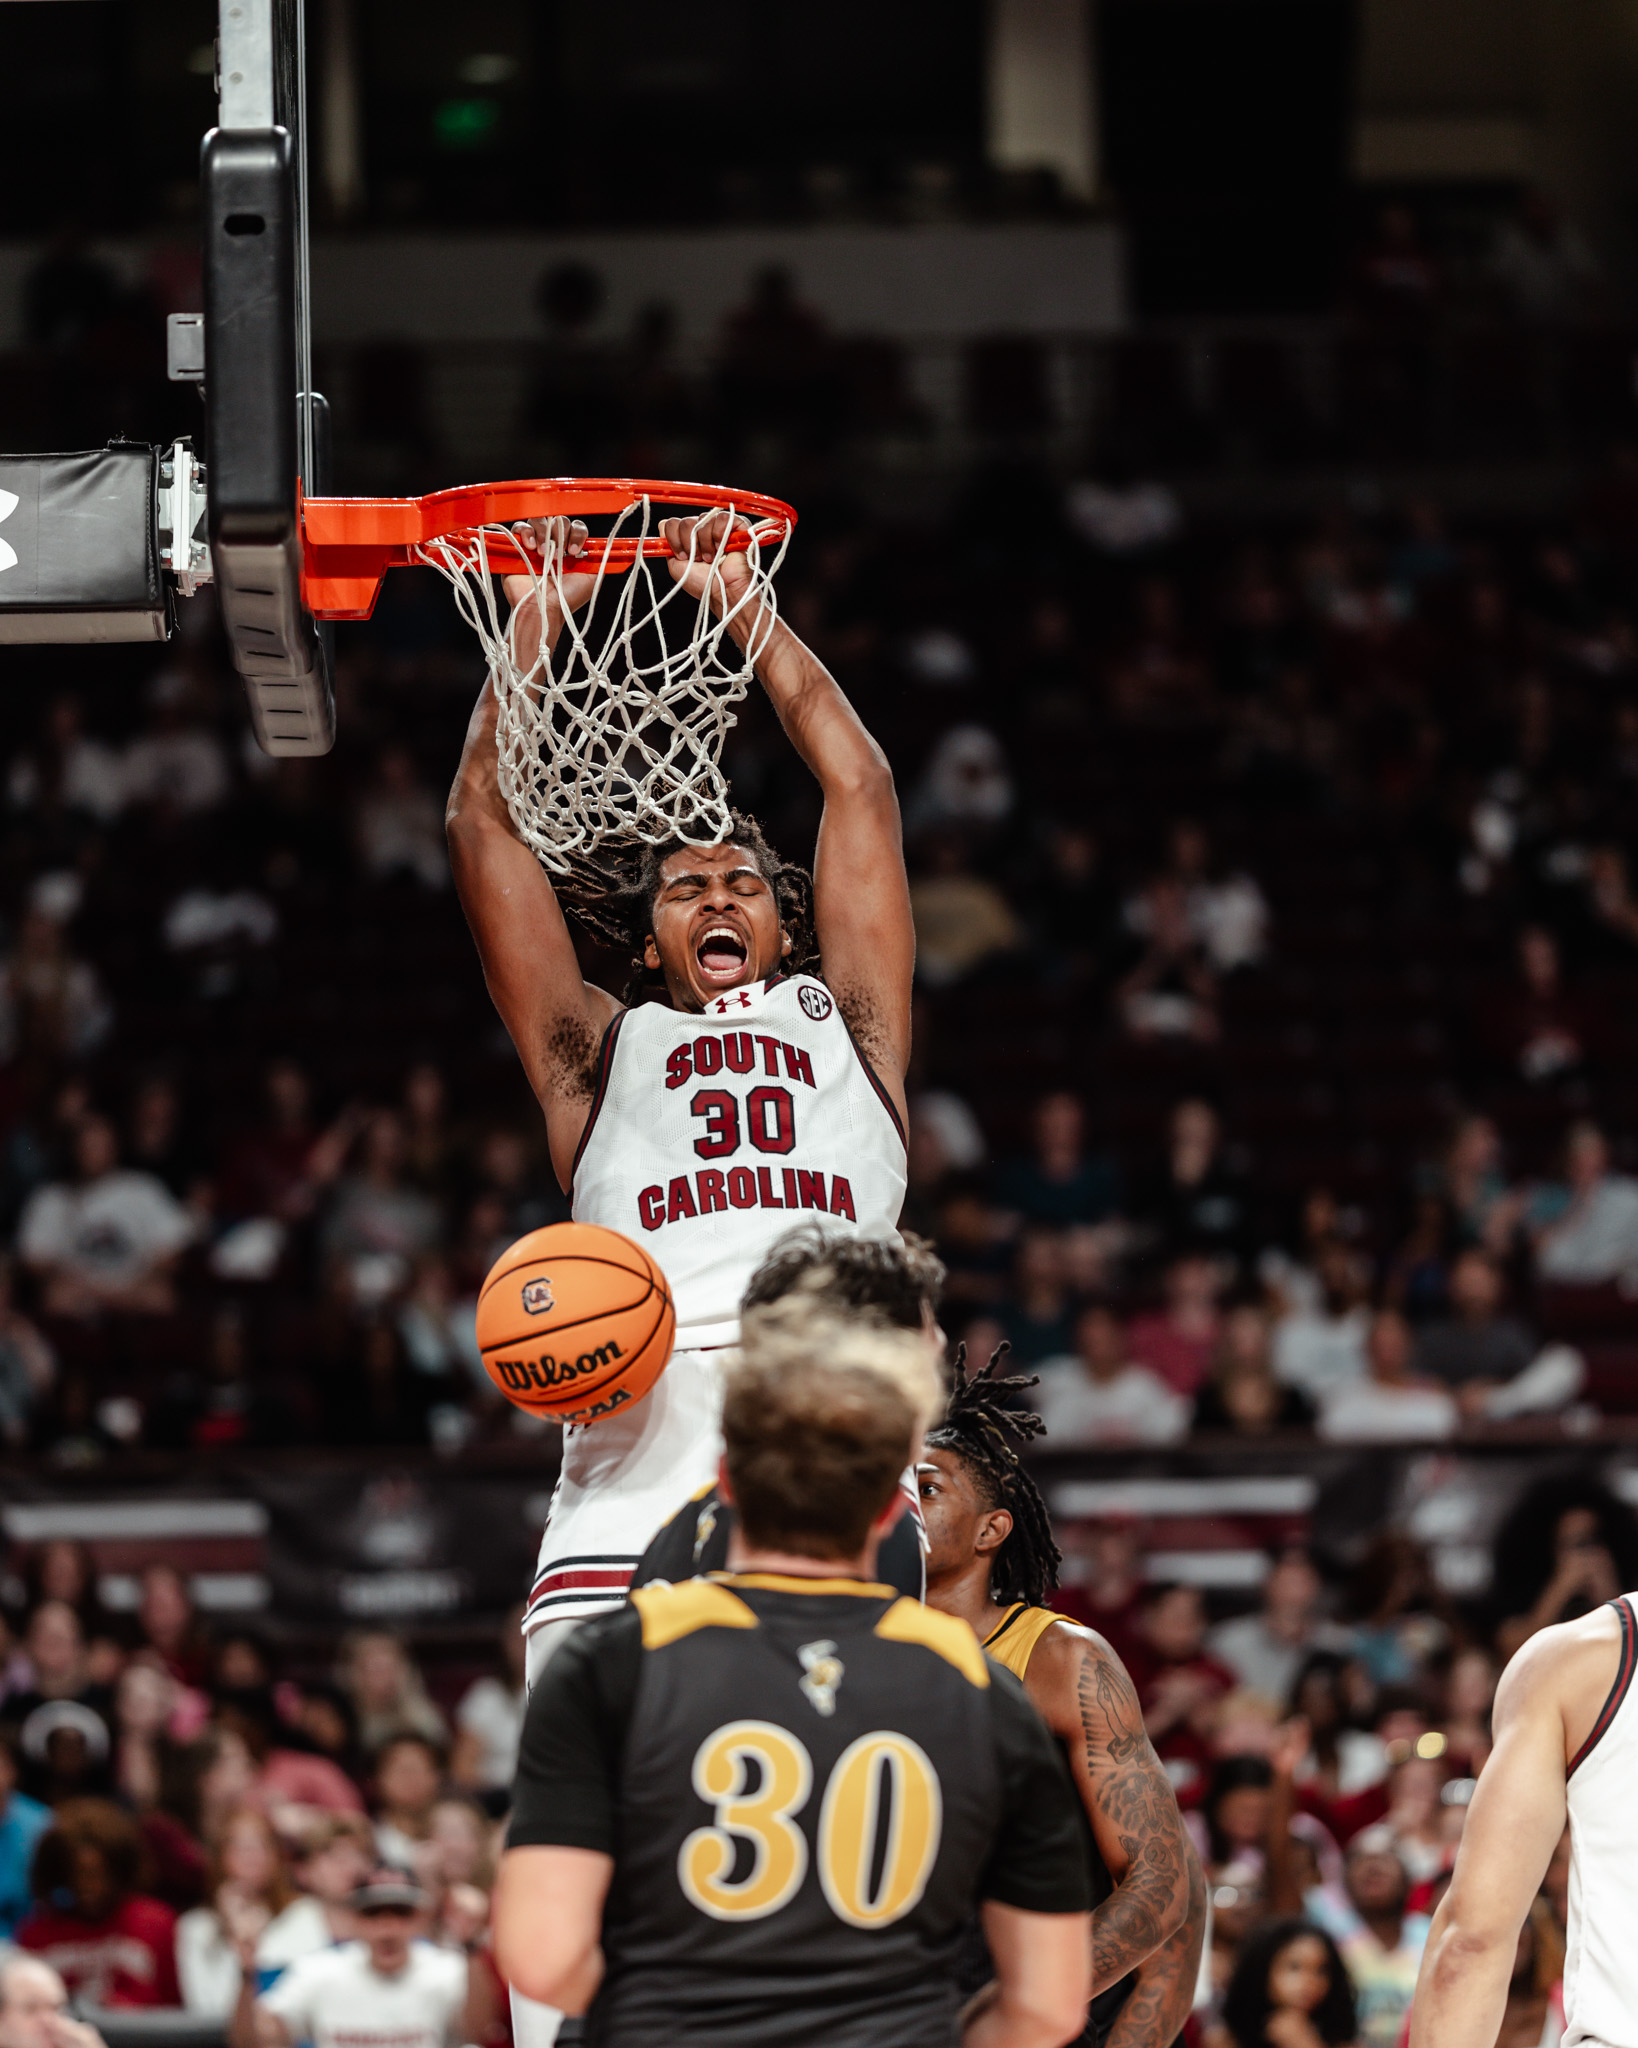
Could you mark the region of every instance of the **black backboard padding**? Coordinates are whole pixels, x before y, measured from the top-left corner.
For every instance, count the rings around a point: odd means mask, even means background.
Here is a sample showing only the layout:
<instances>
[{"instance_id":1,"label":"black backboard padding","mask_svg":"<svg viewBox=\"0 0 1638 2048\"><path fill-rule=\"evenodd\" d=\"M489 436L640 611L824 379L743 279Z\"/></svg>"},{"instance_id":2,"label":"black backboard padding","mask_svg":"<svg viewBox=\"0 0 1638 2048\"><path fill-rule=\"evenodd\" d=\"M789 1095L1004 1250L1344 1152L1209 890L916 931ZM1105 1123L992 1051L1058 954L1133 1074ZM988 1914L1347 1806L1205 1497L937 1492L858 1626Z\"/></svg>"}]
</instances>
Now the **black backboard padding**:
<instances>
[{"instance_id":1,"label":"black backboard padding","mask_svg":"<svg viewBox=\"0 0 1638 2048\"><path fill-rule=\"evenodd\" d=\"M118 444L99 450L54 454L0 455L0 488L18 503L0 523L0 538L17 560L0 569L0 611L165 611L167 600L159 556L155 450L145 445Z\"/></svg>"}]
</instances>

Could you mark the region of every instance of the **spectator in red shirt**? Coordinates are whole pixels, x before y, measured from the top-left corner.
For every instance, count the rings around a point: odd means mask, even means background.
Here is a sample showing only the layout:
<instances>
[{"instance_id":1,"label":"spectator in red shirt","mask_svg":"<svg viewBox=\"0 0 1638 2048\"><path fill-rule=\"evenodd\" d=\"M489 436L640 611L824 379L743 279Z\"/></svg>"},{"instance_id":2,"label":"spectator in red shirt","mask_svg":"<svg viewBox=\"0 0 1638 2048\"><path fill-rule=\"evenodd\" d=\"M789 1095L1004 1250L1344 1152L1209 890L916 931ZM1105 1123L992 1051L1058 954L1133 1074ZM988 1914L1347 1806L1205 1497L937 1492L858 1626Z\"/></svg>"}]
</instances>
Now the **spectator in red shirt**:
<instances>
[{"instance_id":1,"label":"spectator in red shirt","mask_svg":"<svg viewBox=\"0 0 1638 2048\"><path fill-rule=\"evenodd\" d=\"M1233 1670L1205 1650L1207 1615L1199 1589L1189 1585L1160 1583L1148 1588L1143 1598L1139 1634L1129 1667L1138 1688L1146 1729L1184 1803L1199 1797L1211 1756L1208 1722L1211 1708L1239 1683Z\"/></svg>"},{"instance_id":2,"label":"spectator in red shirt","mask_svg":"<svg viewBox=\"0 0 1638 2048\"><path fill-rule=\"evenodd\" d=\"M1128 1349L1135 1360L1153 1370L1176 1392L1192 1398L1209 1374L1222 1332L1218 1303L1224 1279L1218 1260L1205 1254L1190 1254L1174 1260L1164 1275L1165 1305L1161 1312L1135 1317L1128 1329Z\"/></svg>"},{"instance_id":3,"label":"spectator in red shirt","mask_svg":"<svg viewBox=\"0 0 1638 2048\"><path fill-rule=\"evenodd\" d=\"M40 1956L60 1974L75 1999L97 2006L152 2008L181 2004L174 1959L175 1915L169 1907L140 1892L141 1841L135 1821L110 1802L88 1799L65 1802L36 1851L33 1879L38 1904L16 1931L16 1944Z\"/></svg>"}]
</instances>

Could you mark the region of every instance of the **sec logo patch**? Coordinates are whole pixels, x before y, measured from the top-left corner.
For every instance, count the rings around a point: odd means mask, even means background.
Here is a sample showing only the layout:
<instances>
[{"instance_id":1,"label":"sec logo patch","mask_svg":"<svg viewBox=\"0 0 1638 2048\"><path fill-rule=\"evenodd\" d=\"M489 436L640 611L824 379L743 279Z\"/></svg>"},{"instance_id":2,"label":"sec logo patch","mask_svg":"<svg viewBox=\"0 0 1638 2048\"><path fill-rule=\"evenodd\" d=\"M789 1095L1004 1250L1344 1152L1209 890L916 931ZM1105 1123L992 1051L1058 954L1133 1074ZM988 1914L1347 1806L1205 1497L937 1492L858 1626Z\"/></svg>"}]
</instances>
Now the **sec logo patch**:
<instances>
[{"instance_id":1,"label":"sec logo patch","mask_svg":"<svg viewBox=\"0 0 1638 2048\"><path fill-rule=\"evenodd\" d=\"M800 989L798 997L800 1007L809 1018L815 1021L823 1021L832 1013L833 1001L830 995L820 987L809 984Z\"/></svg>"},{"instance_id":2,"label":"sec logo patch","mask_svg":"<svg viewBox=\"0 0 1638 2048\"><path fill-rule=\"evenodd\" d=\"M554 1295L549 1279L540 1278L526 1283L521 1292L522 1304L525 1311L532 1315L544 1314L554 1306Z\"/></svg>"}]
</instances>

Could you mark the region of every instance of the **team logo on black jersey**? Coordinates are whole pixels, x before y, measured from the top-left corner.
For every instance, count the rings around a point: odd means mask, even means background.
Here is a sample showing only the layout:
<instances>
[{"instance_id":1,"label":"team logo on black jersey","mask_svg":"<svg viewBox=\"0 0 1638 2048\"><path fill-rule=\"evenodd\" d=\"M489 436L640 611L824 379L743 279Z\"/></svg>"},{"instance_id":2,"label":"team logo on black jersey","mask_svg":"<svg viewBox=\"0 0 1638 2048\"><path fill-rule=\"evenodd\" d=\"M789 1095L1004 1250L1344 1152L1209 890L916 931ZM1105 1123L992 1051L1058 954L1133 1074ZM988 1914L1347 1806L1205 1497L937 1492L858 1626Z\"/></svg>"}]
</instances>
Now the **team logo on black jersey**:
<instances>
[{"instance_id":1,"label":"team logo on black jersey","mask_svg":"<svg viewBox=\"0 0 1638 2048\"><path fill-rule=\"evenodd\" d=\"M830 1015L833 1008L832 998L826 991L816 985L804 984L799 991L798 998L801 1009L813 1021L822 1021Z\"/></svg>"},{"instance_id":2,"label":"team logo on black jersey","mask_svg":"<svg viewBox=\"0 0 1638 2048\"><path fill-rule=\"evenodd\" d=\"M539 1278L526 1283L521 1290L523 1308L528 1314L537 1315L549 1311L555 1304L552 1286L549 1279Z\"/></svg>"},{"instance_id":3,"label":"team logo on black jersey","mask_svg":"<svg viewBox=\"0 0 1638 2048\"><path fill-rule=\"evenodd\" d=\"M837 1644L831 1640L821 1640L800 1646L797 1653L805 1673L799 1682L800 1688L818 1713L827 1718L834 1714L837 1690L845 1673L845 1666L835 1653Z\"/></svg>"}]
</instances>

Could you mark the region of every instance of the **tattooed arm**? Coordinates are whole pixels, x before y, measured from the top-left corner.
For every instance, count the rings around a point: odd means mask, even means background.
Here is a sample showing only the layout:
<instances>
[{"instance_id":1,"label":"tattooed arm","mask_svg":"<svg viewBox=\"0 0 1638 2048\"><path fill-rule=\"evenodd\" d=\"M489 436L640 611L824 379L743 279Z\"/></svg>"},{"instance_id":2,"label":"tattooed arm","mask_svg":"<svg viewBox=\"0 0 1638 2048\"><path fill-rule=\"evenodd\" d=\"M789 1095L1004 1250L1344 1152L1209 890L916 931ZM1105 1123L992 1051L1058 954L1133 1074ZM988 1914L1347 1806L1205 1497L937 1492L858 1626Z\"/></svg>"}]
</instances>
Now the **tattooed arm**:
<instances>
[{"instance_id":1,"label":"tattooed arm","mask_svg":"<svg viewBox=\"0 0 1638 2048\"><path fill-rule=\"evenodd\" d=\"M1106 2048L1169 2048L1180 2037L1194 2004L1206 1929L1206 1881L1191 1843L1186 1847L1189 1873L1188 1905L1183 1921L1167 1940L1138 1966L1135 1985L1116 2016L1107 2038Z\"/></svg>"},{"instance_id":2,"label":"tattooed arm","mask_svg":"<svg viewBox=\"0 0 1638 2048\"><path fill-rule=\"evenodd\" d=\"M1171 1785L1149 1741L1130 1679L1109 1645L1094 1632L1062 1622L1043 1635L1027 1666L1026 1688L1048 1727L1068 1748L1073 1776L1115 1889L1092 1915L1094 1997L1165 1948L1171 1972L1184 1973L1183 1952L1170 1954L1173 1937L1188 1932L1196 1959L1204 1920L1204 1887ZM1140 1984L1134 1991L1156 2025L1183 1993L1180 1982L1173 1985L1171 2000ZM1171 2036L1151 2032L1148 2042L1170 2041Z\"/></svg>"}]
</instances>

